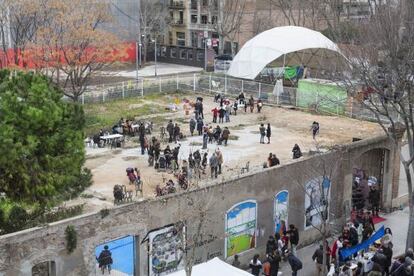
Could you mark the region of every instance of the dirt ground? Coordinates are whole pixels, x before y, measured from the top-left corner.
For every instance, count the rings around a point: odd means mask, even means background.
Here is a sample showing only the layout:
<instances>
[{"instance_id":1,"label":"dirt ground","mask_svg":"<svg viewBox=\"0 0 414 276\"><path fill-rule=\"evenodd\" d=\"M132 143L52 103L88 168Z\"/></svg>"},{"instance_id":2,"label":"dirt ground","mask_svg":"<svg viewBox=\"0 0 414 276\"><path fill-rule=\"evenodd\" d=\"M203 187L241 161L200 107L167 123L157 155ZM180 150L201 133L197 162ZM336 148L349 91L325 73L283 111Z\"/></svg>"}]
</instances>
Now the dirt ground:
<instances>
[{"instance_id":1,"label":"dirt ground","mask_svg":"<svg viewBox=\"0 0 414 276\"><path fill-rule=\"evenodd\" d=\"M250 161L251 170L260 170L270 152L276 154L282 164L293 162L291 149L297 142L305 156L310 150L316 150L316 144L323 149L327 149L335 145L350 143L354 137L362 139L381 134L381 130L378 124L341 117L315 115L295 110L268 106L264 106L260 115L256 110L252 113L239 110L236 116L232 115L229 123L219 124L223 127L227 126L236 140L229 140L227 147L219 146L224 156L224 167L223 172L216 181L221 181L232 175L240 172L240 168ZM92 171L94 183L85 193L93 198L87 198L77 199L86 202L87 210L95 210L103 207L113 205L113 185L118 184L123 184L133 191L133 187L128 182L125 170L128 167L136 167L140 170L144 185L143 197L151 197L155 196L155 186L169 179L176 181L172 173L157 172L153 167L149 167L147 162L148 154L141 155L136 138L128 138L124 149L115 149L86 148L87 156L86 166ZM180 141L181 147L179 156L180 160L187 159L189 153L201 148L202 136L193 136ZM190 136L188 123L191 115L185 115L181 105L180 110L174 113L159 115L165 117L165 126L169 119L180 124L181 129L186 136ZM272 128L271 144L259 144L259 127L260 123L270 123ZM204 96L204 122L214 126L218 124L212 124L212 115L210 111L215 105L213 98ZM320 132L315 141L312 137L310 128L313 121L318 121L320 125ZM194 185L202 185L207 181L211 181L208 169L207 174L202 176L202 180L193 180ZM217 144L208 144L209 155L218 148ZM158 131L161 125L155 125L153 135L159 137ZM189 99L194 100L197 95L188 95ZM140 200L143 196L138 195L134 200ZM172 143L169 147L173 148L176 144ZM162 150L167 145L163 143Z\"/></svg>"}]
</instances>

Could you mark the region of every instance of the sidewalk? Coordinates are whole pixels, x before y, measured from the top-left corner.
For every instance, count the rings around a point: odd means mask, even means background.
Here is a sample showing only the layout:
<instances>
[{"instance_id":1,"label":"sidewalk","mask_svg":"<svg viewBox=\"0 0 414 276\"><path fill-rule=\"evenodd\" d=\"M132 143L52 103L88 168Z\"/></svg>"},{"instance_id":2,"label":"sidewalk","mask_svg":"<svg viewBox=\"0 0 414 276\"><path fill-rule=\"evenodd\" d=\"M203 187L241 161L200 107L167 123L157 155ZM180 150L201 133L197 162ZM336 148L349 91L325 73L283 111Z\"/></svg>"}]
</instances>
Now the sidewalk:
<instances>
[{"instance_id":1,"label":"sidewalk","mask_svg":"<svg viewBox=\"0 0 414 276\"><path fill-rule=\"evenodd\" d=\"M408 229L408 221L409 211L407 207L404 210L382 215L380 216L386 219L384 222L376 224L376 229L380 228L383 225L390 228L393 234L393 255L396 256L404 253L405 251L406 238ZM318 248L319 244L314 244L303 248L297 251L299 259L303 262L303 269L298 272L298 276L312 276L316 275L316 267L314 263L311 258L314 252ZM282 262L281 267L282 275L291 275L290 265L286 262Z\"/></svg>"},{"instance_id":2,"label":"sidewalk","mask_svg":"<svg viewBox=\"0 0 414 276\"><path fill-rule=\"evenodd\" d=\"M197 67L188 66L176 64L162 63L157 63L157 76L162 76L180 74L197 73L203 71L203 68ZM99 73L102 76L108 75L120 77L134 79L136 78L136 68L129 68L125 70L107 72L103 71ZM149 63L144 67L138 70L138 74L139 78L155 77L155 63Z\"/></svg>"}]
</instances>

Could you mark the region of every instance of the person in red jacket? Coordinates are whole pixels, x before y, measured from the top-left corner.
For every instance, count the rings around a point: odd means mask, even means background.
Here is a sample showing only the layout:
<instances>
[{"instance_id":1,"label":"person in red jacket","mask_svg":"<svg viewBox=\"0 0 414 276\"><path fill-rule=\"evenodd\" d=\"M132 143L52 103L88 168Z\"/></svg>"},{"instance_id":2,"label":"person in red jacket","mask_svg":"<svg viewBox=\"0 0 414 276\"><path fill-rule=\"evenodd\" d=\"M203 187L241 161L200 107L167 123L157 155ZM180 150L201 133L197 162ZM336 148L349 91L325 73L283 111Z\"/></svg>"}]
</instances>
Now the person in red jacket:
<instances>
[{"instance_id":1,"label":"person in red jacket","mask_svg":"<svg viewBox=\"0 0 414 276\"><path fill-rule=\"evenodd\" d=\"M211 110L213 114L213 123L217 123L217 118L219 111L216 106L215 108L214 108Z\"/></svg>"}]
</instances>

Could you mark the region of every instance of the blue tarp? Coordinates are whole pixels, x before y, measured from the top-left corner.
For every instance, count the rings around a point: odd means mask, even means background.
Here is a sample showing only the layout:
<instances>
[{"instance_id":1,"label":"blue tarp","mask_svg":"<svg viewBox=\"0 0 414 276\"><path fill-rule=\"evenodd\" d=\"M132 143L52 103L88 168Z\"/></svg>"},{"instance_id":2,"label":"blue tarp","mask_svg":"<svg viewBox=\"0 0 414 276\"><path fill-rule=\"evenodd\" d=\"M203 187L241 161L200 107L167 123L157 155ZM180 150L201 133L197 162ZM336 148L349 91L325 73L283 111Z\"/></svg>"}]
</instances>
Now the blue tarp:
<instances>
[{"instance_id":1,"label":"blue tarp","mask_svg":"<svg viewBox=\"0 0 414 276\"><path fill-rule=\"evenodd\" d=\"M385 235L384 226L383 226L374 233L370 238L363 242L353 247L341 250L340 253L342 257L342 259L345 259L361 250L366 249L377 240L381 238L381 237Z\"/></svg>"}]
</instances>

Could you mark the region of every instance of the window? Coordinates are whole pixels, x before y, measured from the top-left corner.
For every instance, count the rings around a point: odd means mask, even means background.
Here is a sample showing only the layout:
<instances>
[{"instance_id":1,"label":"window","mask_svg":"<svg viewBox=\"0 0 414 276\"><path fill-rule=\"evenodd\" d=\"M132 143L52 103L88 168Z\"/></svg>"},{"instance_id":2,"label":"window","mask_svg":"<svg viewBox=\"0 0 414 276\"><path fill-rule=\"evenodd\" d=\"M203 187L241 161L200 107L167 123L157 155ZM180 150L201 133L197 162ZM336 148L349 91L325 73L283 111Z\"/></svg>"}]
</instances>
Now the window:
<instances>
[{"instance_id":1,"label":"window","mask_svg":"<svg viewBox=\"0 0 414 276\"><path fill-rule=\"evenodd\" d=\"M198 52L197 55L197 61L203 61L204 59L204 52Z\"/></svg>"},{"instance_id":2,"label":"window","mask_svg":"<svg viewBox=\"0 0 414 276\"><path fill-rule=\"evenodd\" d=\"M191 45L192 47L197 48L198 46L198 32L191 32Z\"/></svg>"},{"instance_id":3,"label":"window","mask_svg":"<svg viewBox=\"0 0 414 276\"><path fill-rule=\"evenodd\" d=\"M202 0L202 6L204 7L208 6L208 0Z\"/></svg>"},{"instance_id":4,"label":"window","mask_svg":"<svg viewBox=\"0 0 414 276\"><path fill-rule=\"evenodd\" d=\"M201 24L207 24L208 22L208 16L206 15L202 15L201 18Z\"/></svg>"},{"instance_id":5,"label":"window","mask_svg":"<svg viewBox=\"0 0 414 276\"><path fill-rule=\"evenodd\" d=\"M174 20L174 14L171 10L170 12L170 18L173 22Z\"/></svg>"},{"instance_id":6,"label":"window","mask_svg":"<svg viewBox=\"0 0 414 276\"><path fill-rule=\"evenodd\" d=\"M185 46L185 33L183 32L176 32L177 41L176 45L181 46Z\"/></svg>"},{"instance_id":7,"label":"window","mask_svg":"<svg viewBox=\"0 0 414 276\"><path fill-rule=\"evenodd\" d=\"M212 20L211 18L212 22L212 24L216 24L217 22L217 16L212 16Z\"/></svg>"},{"instance_id":8,"label":"window","mask_svg":"<svg viewBox=\"0 0 414 276\"><path fill-rule=\"evenodd\" d=\"M180 59L186 60L187 58L187 50L183 49L181 49L180 52Z\"/></svg>"},{"instance_id":9,"label":"window","mask_svg":"<svg viewBox=\"0 0 414 276\"><path fill-rule=\"evenodd\" d=\"M170 57L172 58L176 58L177 56L177 49L175 48L170 48Z\"/></svg>"},{"instance_id":10,"label":"window","mask_svg":"<svg viewBox=\"0 0 414 276\"><path fill-rule=\"evenodd\" d=\"M167 50L165 46L161 47L161 55L162 57L166 57L166 54Z\"/></svg>"},{"instance_id":11,"label":"window","mask_svg":"<svg viewBox=\"0 0 414 276\"><path fill-rule=\"evenodd\" d=\"M257 209L257 205L256 201L252 200L246 200L248 201L241 202L235 205L226 212L225 221L225 238L225 257L227 258L248 250L255 248L256 242Z\"/></svg>"},{"instance_id":12,"label":"window","mask_svg":"<svg viewBox=\"0 0 414 276\"><path fill-rule=\"evenodd\" d=\"M54 261L47 261L45 262L39 263L32 267L32 276L56 276L56 265Z\"/></svg>"},{"instance_id":13,"label":"window","mask_svg":"<svg viewBox=\"0 0 414 276\"><path fill-rule=\"evenodd\" d=\"M194 51L190 50L188 52L188 60L193 60L193 52Z\"/></svg>"},{"instance_id":14,"label":"window","mask_svg":"<svg viewBox=\"0 0 414 276\"><path fill-rule=\"evenodd\" d=\"M191 0L191 9L197 10L198 5L198 1L196 0Z\"/></svg>"},{"instance_id":15,"label":"window","mask_svg":"<svg viewBox=\"0 0 414 276\"><path fill-rule=\"evenodd\" d=\"M192 14L191 17L191 23L197 23L198 18L196 14Z\"/></svg>"},{"instance_id":16,"label":"window","mask_svg":"<svg viewBox=\"0 0 414 276\"><path fill-rule=\"evenodd\" d=\"M169 45L173 45L173 37L172 32L169 32Z\"/></svg>"}]
</instances>

